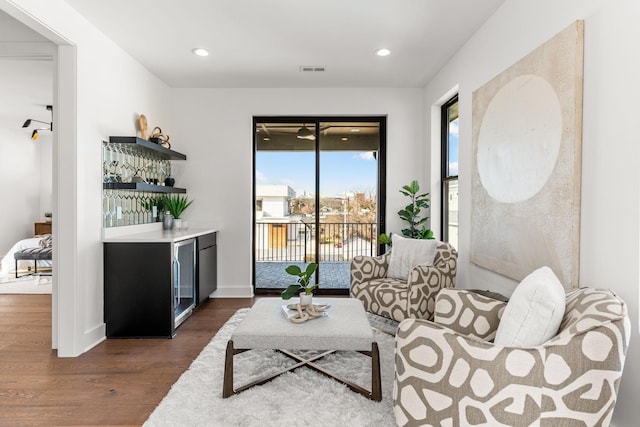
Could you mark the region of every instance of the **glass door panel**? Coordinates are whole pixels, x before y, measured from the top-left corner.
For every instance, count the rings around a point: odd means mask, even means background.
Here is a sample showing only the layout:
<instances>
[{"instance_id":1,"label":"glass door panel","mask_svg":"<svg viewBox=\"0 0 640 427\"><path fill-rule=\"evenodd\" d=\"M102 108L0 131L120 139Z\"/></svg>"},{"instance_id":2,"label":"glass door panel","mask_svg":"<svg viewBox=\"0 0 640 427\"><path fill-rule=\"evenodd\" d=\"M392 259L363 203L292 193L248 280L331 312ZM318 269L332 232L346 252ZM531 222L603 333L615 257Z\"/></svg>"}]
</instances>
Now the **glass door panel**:
<instances>
[{"instance_id":1,"label":"glass door panel","mask_svg":"<svg viewBox=\"0 0 640 427\"><path fill-rule=\"evenodd\" d=\"M375 122L319 122L319 150L320 154L319 183L320 202L319 207L319 275L321 289L349 289L350 263L354 255L375 255L377 246L377 195L378 167L377 154L380 143L380 135L379 124Z\"/></svg>"},{"instance_id":2,"label":"glass door panel","mask_svg":"<svg viewBox=\"0 0 640 427\"><path fill-rule=\"evenodd\" d=\"M173 276L174 284L173 292L174 294L174 327L180 325L189 314L195 305L195 239L188 239L174 244Z\"/></svg>"},{"instance_id":3,"label":"glass door panel","mask_svg":"<svg viewBox=\"0 0 640 427\"><path fill-rule=\"evenodd\" d=\"M286 274L285 269L288 265L295 264L303 268L306 262L316 261L315 221L316 165L316 127L314 123L263 123L256 123L255 184L255 223L254 236L255 258L255 287L265 289L282 289L296 282L296 277Z\"/></svg>"}]
</instances>

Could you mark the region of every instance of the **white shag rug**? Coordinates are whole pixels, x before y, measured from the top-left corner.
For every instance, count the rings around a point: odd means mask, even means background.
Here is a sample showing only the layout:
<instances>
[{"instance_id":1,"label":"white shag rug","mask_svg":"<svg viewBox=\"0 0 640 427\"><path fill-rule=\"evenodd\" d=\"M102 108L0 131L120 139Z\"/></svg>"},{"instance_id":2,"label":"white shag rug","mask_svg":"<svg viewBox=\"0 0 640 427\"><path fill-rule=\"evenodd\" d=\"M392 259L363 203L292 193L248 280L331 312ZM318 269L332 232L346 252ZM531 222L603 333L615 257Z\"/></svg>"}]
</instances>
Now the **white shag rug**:
<instances>
[{"instance_id":1,"label":"white shag rug","mask_svg":"<svg viewBox=\"0 0 640 427\"><path fill-rule=\"evenodd\" d=\"M392 407L392 392L394 372L394 337L385 333L374 330L374 337L379 345L383 401L375 403L334 380L305 367L287 373L266 384L252 388L226 399L222 399L222 391L225 349L232 332L250 309L241 309L232 316L173 386L167 395L146 421L144 426L219 426L223 427L240 426L290 426L321 427L344 426L357 427L361 426L390 427L395 425ZM296 363L291 359L273 350L252 350L234 356L234 384L236 388L272 372ZM369 389L371 384L371 359L356 352L337 352L316 362L334 372ZM378 329L394 333L397 323L374 315L369 315L370 324Z\"/></svg>"},{"instance_id":2,"label":"white shag rug","mask_svg":"<svg viewBox=\"0 0 640 427\"><path fill-rule=\"evenodd\" d=\"M52 276L23 276L16 279L13 274L8 275L0 274L0 294L52 294Z\"/></svg>"}]
</instances>

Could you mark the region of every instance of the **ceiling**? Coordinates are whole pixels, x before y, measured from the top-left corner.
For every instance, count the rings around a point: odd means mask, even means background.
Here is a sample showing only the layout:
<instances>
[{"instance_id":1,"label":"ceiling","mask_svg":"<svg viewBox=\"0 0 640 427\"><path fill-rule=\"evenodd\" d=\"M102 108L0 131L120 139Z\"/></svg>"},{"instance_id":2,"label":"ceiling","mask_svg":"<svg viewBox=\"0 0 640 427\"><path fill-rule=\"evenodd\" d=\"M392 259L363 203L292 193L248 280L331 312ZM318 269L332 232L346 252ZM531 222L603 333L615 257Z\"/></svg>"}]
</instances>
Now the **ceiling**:
<instances>
[{"instance_id":1,"label":"ceiling","mask_svg":"<svg viewBox=\"0 0 640 427\"><path fill-rule=\"evenodd\" d=\"M0 43L25 42L46 42L47 40L43 37L23 24L8 15L4 12L0 10Z\"/></svg>"},{"instance_id":2,"label":"ceiling","mask_svg":"<svg viewBox=\"0 0 640 427\"><path fill-rule=\"evenodd\" d=\"M171 87L258 87L271 88L304 87L423 87L448 60L494 12L506 0L182 0L65 0L78 12ZM197 57L190 52L194 47L205 47L211 54L207 57ZM325 67L325 72L300 72L300 66ZM393 52L387 57L377 57L374 52L383 46Z\"/></svg>"},{"instance_id":3,"label":"ceiling","mask_svg":"<svg viewBox=\"0 0 640 427\"><path fill-rule=\"evenodd\" d=\"M38 60L51 61L55 52L53 44L37 33L0 10L0 60Z\"/></svg>"},{"instance_id":4,"label":"ceiling","mask_svg":"<svg viewBox=\"0 0 640 427\"><path fill-rule=\"evenodd\" d=\"M377 121L365 122L353 121L355 122L340 121L334 122L322 120L319 124L319 137L320 149L324 151L377 151L380 143L380 127ZM261 151L315 151L315 139L303 138L299 136L302 126L306 127L311 134L315 134L316 129L313 121L307 122L280 123L260 122L256 123L257 148Z\"/></svg>"}]
</instances>

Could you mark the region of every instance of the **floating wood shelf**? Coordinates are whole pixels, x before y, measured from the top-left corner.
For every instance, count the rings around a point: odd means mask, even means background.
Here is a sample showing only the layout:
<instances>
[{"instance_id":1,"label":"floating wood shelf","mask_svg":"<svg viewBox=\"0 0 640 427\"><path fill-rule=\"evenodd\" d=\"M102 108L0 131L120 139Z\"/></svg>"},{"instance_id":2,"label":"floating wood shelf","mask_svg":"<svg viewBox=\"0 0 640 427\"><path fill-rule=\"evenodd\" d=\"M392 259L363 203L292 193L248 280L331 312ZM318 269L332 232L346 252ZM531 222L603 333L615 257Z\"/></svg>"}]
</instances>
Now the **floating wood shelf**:
<instances>
[{"instance_id":1,"label":"floating wood shelf","mask_svg":"<svg viewBox=\"0 0 640 427\"><path fill-rule=\"evenodd\" d=\"M149 192L162 193L186 193L186 189L182 188L173 187L156 185L140 182L135 182L133 183L103 183L103 189L126 190L133 190Z\"/></svg>"},{"instance_id":2,"label":"floating wood shelf","mask_svg":"<svg viewBox=\"0 0 640 427\"><path fill-rule=\"evenodd\" d=\"M122 136L109 136L109 142L115 144L129 144L155 152L164 159L169 160L186 160L187 156L181 153L165 148L160 145L138 137Z\"/></svg>"}]
</instances>

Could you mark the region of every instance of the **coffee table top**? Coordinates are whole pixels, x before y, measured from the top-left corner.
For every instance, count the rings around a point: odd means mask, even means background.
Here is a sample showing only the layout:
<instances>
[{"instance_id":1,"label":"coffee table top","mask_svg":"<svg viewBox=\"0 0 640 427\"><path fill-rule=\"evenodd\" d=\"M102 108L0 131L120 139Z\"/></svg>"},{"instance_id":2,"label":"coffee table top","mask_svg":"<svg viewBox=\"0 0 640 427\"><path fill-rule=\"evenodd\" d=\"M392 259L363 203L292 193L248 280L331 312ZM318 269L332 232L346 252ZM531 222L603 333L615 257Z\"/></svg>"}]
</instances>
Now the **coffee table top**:
<instances>
[{"instance_id":1,"label":"coffee table top","mask_svg":"<svg viewBox=\"0 0 640 427\"><path fill-rule=\"evenodd\" d=\"M257 301L233 333L231 339L236 349L275 349L298 350L341 350L370 351L374 341L373 333L362 304L359 300L351 298L326 298L314 297L314 304L331 304L328 315L298 324L292 323L283 316L281 306L297 302L297 298L285 301L280 298L262 298Z\"/></svg>"}]
</instances>

